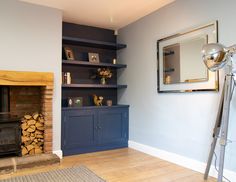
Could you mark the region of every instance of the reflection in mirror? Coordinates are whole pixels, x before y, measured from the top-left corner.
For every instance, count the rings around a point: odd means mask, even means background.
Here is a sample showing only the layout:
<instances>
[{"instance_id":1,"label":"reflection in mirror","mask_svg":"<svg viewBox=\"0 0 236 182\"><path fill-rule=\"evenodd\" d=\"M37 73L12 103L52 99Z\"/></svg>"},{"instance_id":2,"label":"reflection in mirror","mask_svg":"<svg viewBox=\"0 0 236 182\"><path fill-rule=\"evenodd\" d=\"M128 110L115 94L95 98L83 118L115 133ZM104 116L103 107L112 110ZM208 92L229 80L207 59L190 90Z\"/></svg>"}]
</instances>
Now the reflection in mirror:
<instances>
[{"instance_id":1,"label":"reflection in mirror","mask_svg":"<svg viewBox=\"0 0 236 182\"><path fill-rule=\"evenodd\" d=\"M170 45L163 47L163 83L166 84L171 84L189 82L198 82L207 81L208 79L208 72L203 62L202 63L201 52L202 46L207 43L207 36L205 35L199 35L199 36L185 40L175 44Z\"/></svg>"}]
</instances>

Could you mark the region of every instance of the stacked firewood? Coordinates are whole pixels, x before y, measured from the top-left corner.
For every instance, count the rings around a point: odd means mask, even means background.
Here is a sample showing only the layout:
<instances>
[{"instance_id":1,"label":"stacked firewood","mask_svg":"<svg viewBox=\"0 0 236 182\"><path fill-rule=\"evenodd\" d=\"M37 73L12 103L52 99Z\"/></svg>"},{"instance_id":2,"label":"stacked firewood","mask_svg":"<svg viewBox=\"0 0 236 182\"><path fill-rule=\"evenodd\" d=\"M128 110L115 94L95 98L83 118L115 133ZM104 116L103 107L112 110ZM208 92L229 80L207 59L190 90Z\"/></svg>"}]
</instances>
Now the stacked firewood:
<instances>
[{"instance_id":1,"label":"stacked firewood","mask_svg":"<svg viewBox=\"0 0 236 182\"><path fill-rule=\"evenodd\" d=\"M22 120L21 122L22 136L21 135L22 143L21 147L22 151L22 155L33 154L39 154L43 153L44 135L44 119L42 115L42 114L35 113L32 115L25 115Z\"/></svg>"}]
</instances>

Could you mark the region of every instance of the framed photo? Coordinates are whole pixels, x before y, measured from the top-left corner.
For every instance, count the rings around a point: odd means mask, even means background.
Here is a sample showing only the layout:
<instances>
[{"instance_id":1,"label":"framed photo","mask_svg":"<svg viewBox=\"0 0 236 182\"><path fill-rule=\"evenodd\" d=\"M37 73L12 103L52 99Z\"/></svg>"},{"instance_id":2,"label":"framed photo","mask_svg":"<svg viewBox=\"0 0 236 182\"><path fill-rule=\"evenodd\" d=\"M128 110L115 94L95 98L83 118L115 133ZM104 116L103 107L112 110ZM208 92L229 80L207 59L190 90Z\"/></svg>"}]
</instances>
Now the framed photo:
<instances>
[{"instance_id":1,"label":"framed photo","mask_svg":"<svg viewBox=\"0 0 236 182\"><path fill-rule=\"evenodd\" d=\"M99 54L97 53L88 53L89 58L89 62L94 63L99 63L100 62L99 59Z\"/></svg>"},{"instance_id":2,"label":"framed photo","mask_svg":"<svg viewBox=\"0 0 236 182\"><path fill-rule=\"evenodd\" d=\"M83 105L83 98L81 97L70 97L72 98L68 98L68 106L71 107L82 107Z\"/></svg>"},{"instance_id":3,"label":"framed photo","mask_svg":"<svg viewBox=\"0 0 236 182\"><path fill-rule=\"evenodd\" d=\"M69 47L64 47L64 49L67 60L75 60L74 54L72 49Z\"/></svg>"}]
</instances>

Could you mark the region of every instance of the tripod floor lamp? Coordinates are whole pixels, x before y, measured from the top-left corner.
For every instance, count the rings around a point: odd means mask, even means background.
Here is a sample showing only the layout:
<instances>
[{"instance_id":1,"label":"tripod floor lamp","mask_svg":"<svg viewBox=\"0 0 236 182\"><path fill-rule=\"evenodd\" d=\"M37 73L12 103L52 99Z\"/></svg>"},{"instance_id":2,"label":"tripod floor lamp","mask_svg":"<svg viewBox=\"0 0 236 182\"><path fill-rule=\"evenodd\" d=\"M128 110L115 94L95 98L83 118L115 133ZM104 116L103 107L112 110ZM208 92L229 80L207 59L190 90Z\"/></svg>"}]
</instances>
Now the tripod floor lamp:
<instances>
[{"instance_id":1,"label":"tripod floor lamp","mask_svg":"<svg viewBox=\"0 0 236 182\"><path fill-rule=\"evenodd\" d=\"M207 179L212 161L217 141L219 138L220 150L219 166L218 177L218 182L222 182L223 178L224 160L225 154L225 150L227 143L228 128L229 124L229 119L230 103L233 91L234 76L232 64L233 59L232 58L233 54L236 54L236 45L228 47L224 47L223 45L215 43L210 43L212 44L207 44L203 46L202 52L203 56L202 57L205 64L210 71L216 71L226 66L228 67L225 76L223 89L219 108L214 129L213 134L213 140L211 145L211 149L209 155L207 165L205 172L204 179Z\"/></svg>"}]
</instances>

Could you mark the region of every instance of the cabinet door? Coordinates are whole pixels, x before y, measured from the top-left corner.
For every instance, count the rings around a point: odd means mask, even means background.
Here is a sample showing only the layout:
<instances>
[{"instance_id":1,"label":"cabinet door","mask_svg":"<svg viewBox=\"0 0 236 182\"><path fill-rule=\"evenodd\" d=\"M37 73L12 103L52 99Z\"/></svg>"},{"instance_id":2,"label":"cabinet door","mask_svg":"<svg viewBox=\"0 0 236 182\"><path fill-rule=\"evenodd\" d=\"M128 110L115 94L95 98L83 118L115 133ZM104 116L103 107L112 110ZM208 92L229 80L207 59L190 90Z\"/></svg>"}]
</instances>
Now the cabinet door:
<instances>
[{"instance_id":1,"label":"cabinet door","mask_svg":"<svg viewBox=\"0 0 236 182\"><path fill-rule=\"evenodd\" d=\"M102 110L98 112L98 129L99 145L126 145L128 140L128 109L116 109L110 108L112 109Z\"/></svg>"},{"instance_id":2,"label":"cabinet door","mask_svg":"<svg viewBox=\"0 0 236 182\"><path fill-rule=\"evenodd\" d=\"M91 110L74 110L72 111L67 111L63 112L62 125L62 142L63 154L66 155L74 154L79 153L84 153L90 147L94 146L97 142L96 143L97 135L97 129L96 131L97 123L96 112L95 112Z\"/></svg>"}]
</instances>

